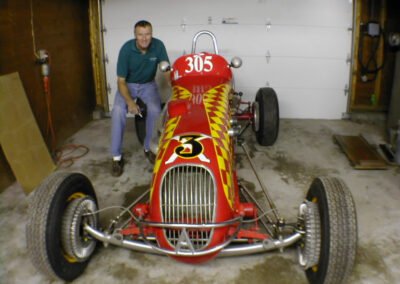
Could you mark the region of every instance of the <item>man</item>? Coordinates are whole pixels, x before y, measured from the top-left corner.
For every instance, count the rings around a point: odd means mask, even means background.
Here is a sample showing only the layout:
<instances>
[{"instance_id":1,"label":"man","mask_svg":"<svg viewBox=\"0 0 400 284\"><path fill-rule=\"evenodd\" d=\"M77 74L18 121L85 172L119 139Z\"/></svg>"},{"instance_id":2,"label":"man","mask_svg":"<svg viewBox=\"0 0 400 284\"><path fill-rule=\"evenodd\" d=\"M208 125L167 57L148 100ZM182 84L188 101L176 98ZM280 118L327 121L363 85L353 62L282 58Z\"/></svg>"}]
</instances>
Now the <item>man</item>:
<instances>
[{"instance_id":1,"label":"man","mask_svg":"<svg viewBox=\"0 0 400 284\"><path fill-rule=\"evenodd\" d=\"M111 153L113 157L112 162L112 176L120 176L123 172L124 161L121 152L124 131L126 123L126 116L127 112L137 115L141 115L141 111L135 100L139 97L146 105L147 110L146 125L146 134L144 142L144 151L145 155L150 161L154 163L154 155L150 150L150 143L153 133L153 129L161 111L161 101L157 86L154 80L159 62L169 60L165 47L162 41L152 37L152 24L143 20L136 23L134 29L135 38L128 41L124 44L120 50L117 65L117 81L118 89L116 93L112 114L112 126Z\"/></svg>"}]
</instances>

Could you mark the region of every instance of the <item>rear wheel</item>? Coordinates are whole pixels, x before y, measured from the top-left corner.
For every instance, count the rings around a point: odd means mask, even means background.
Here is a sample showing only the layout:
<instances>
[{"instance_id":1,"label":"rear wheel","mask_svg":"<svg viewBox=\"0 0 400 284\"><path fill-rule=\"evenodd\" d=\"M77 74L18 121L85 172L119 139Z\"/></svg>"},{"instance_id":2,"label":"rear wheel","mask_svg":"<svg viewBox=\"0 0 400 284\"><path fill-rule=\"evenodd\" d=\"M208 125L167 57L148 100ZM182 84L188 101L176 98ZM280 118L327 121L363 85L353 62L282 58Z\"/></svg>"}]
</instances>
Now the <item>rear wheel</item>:
<instances>
[{"instance_id":1,"label":"rear wheel","mask_svg":"<svg viewBox=\"0 0 400 284\"><path fill-rule=\"evenodd\" d=\"M136 115L135 118L135 124L136 134L138 139L142 146L144 143L144 142L146 134L146 106L143 101L139 98L138 98L136 102L138 105L140 107L142 116Z\"/></svg>"},{"instance_id":2,"label":"rear wheel","mask_svg":"<svg viewBox=\"0 0 400 284\"><path fill-rule=\"evenodd\" d=\"M256 99L254 107L253 105L254 122L253 120L254 129L258 143L263 146L270 146L274 144L277 138L279 130L279 106L277 96L275 92L272 88L260 88L256 95Z\"/></svg>"},{"instance_id":3,"label":"rear wheel","mask_svg":"<svg viewBox=\"0 0 400 284\"><path fill-rule=\"evenodd\" d=\"M314 180L307 194L306 200L300 207L299 219L301 228L305 233L304 237L299 248L299 259L300 263L304 268L308 279L310 283L345 283L353 268L356 253L357 241L357 225L355 205L351 194L346 185L340 180L336 178L322 177Z\"/></svg>"},{"instance_id":4,"label":"rear wheel","mask_svg":"<svg viewBox=\"0 0 400 284\"><path fill-rule=\"evenodd\" d=\"M39 270L52 278L67 281L71 281L81 275L86 267L96 247L96 241L86 234L83 228L84 224L88 224L97 229L97 202L95 193L91 184L87 177L78 173L72 173L56 172L50 176L36 189L29 209L30 215L26 230L27 244L28 252L34 265Z\"/></svg>"},{"instance_id":5,"label":"rear wheel","mask_svg":"<svg viewBox=\"0 0 400 284\"><path fill-rule=\"evenodd\" d=\"M142 146L144 143L144 142L146 135L146 122L147 108L143 101L139 98L138 98L136 102L139 106L141 110L142 117L141 117L137 115L135 117L135 124L136 134L138 139ZM162 110L165 104L161 104L161 108Z\"/></svg>"}]
</instances>

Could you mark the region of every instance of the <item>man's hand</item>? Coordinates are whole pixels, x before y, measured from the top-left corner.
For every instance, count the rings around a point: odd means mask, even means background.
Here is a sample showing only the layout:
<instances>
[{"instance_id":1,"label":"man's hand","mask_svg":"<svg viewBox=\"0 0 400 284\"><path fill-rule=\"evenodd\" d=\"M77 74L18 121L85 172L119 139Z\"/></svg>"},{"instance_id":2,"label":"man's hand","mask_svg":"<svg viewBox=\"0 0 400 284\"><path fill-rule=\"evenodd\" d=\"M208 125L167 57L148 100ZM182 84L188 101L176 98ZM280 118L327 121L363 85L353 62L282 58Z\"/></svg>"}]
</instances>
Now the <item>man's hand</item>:
<instances>
[{"instance_id":1,"label":"man's hand","mask_svg":"<svg viewBox=\"0 0 400 284\"><path fill-rule=\"evenodd\" d=\"M133 114L136 115L141 115L141 112L139 107L135 102L131 96L129 92L129 90L126 83L125 78L119 77L118 77L117 81L118 89L121 95L122 95L126 102L128 108L128 112Z\"/></svg>"},{"instance_id":2,"label":"man's hand","mask_svg":"<svg viewBox=\"0 0 400 284\"><path fill-rule=\"evenodd\" d=\"M127 103L128 108L128 112L136 115L141 115L141 111L139 107L135 102L134 100L129 100Z\"/></svg>"}]
</instances>

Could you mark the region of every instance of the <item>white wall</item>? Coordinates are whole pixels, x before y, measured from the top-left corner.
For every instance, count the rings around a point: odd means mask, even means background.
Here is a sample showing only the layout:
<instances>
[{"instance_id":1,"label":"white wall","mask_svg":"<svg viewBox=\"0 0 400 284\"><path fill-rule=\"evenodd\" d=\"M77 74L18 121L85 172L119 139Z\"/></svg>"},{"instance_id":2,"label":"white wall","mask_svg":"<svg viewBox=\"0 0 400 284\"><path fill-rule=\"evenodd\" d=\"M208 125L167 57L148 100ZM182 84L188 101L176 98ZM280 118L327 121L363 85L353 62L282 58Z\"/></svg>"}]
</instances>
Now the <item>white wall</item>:
<instances>
[{"instance_id":1,"label":"white wall","mask_svg":"<svg viewBox=\"0 0 400 284\"><path fill-rule=\"evenodd\" d=\"M346 112L347 100L344 90L349 81L350 65L345 61L351 52L351 31L347 30L352 26L352 5L350 0L254 0L250 1L230 0L120 0L103 1L103 20L107 31L104 35L106 53L110 61L106 66L107 80L111 87L109 95L110 108L112 107L116 86L116 63L119 50L123 43L133 37L133 26L136 21L143 19L149 20L153 25L153 35L165 43L171 62L184 53L190 53L193 35L200 30L207 29L216 35L220 54L226 57L228 61L234 56L241 56L244 66L235 70L236 90L243 92L245 98L252 101L258 88L268 85L276 90L280 104L281 117L292 118L321 118L332 119L341 118L342 113ZM202 51L211 50L212 44L208 37L201 37L198 43L198 50ZM222 24L223 18L229 18L238 24ZM168 96L168 92L163 89L163 97Z\"/></svg>"}]
</instances>

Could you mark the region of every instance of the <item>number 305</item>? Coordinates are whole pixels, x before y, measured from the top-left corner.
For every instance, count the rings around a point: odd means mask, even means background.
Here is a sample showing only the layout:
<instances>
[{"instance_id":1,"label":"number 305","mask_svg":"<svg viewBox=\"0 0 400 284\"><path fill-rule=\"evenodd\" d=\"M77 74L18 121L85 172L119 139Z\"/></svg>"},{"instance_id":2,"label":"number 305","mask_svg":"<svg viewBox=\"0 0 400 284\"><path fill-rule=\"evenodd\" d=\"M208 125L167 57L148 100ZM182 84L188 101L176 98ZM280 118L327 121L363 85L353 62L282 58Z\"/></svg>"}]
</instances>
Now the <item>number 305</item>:
<instances>
[{"instance_id":1,"label":"number 305","mask_svg":"<svg viewBox=\"0 0 400 284\"><path fill-rule=\"evenodd\" d=\"M187 69L185 69L185 73L190 73L194 71L199 72L209 72L213 69L213 65L211 60L213 56L209 55L208 55L203 58L201 55L196 54L194 55L185 59L185 60L188 64Z\"/></svg>"}]
</instances>

